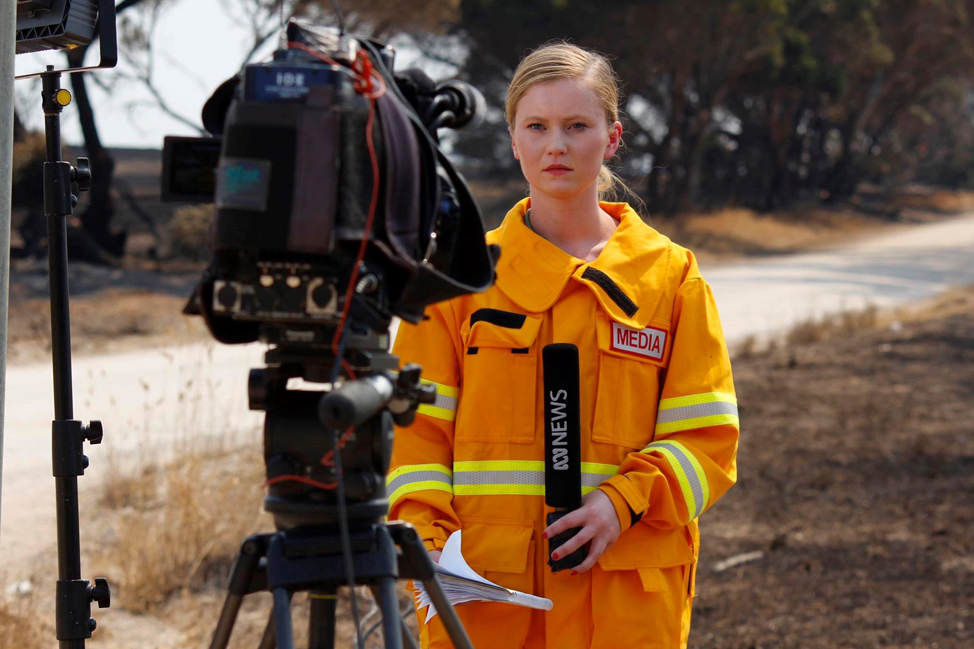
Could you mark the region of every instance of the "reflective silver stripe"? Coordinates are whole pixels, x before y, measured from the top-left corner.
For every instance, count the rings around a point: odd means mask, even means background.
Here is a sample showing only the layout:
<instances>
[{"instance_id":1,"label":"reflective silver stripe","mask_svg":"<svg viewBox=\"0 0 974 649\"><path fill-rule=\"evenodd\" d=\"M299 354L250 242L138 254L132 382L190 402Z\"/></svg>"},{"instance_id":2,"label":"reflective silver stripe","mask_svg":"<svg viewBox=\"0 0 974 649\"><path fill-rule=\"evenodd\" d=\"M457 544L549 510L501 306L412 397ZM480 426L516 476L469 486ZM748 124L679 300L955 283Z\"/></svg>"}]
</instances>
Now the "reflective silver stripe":
<instances>
[{"instance_id":1,"label":"reflective silver stripe","mask_svg":"<svg viewBox=\"0 0 974 649\"><path fill-rule=\"evenodd\" d=\"M432 405L433 407L448 410L456 411L458 406L458 397L444 395L438 388L435 400Z\"/></svg>"},{"instance_id":2,"label":"reflective silver stripe","mask_svg":"<svg viewBox=\"0 0 974 649\"><path fill-rule=\"evenodd\" d=\"M691 491L693 502L687 502L687 508L691 519L697 518L707 504L704 495L704 490L702 486L694 464L684 451L684 446L665 441L651 443L642 452L651 452L657 449L669 451L679 464L679 467L672 467L677 473L679 478L683 478Z\"/></svg>"},{"instance_id":3,"label":"reflective silver stripe","mask_svg":"<svg viewBox=\"0 0 974 649\"><path fill-rule=\"evenodd\" d=\"M466 471L457 469L454 474L454 484L458 486L465 485L504 484L529 485L545 485L545 471L513 470L494 470ZM595 473L583 472L581 478L582 485L592 487L597 486L614 475L616 473Z\"/></svg>"},{"instance_id":4,"label":"reflective silver stripe","mask_svg":"<svg viewBox=\"0 0 974 649\"><path fill-rule=\"evenodd\" d=\"M504 484L527 485L544 485L544 471L500 470L472 471L463 471L457 470L455 473L454 484L458 486L469 485Z\"/></svg>"},{"instance_id":5,"label":"reflective silver stripe","mask_svg":"<svg viewBox=\"0 0 974 649\"><path fill-rule=\"evenodd\" d=\"M387 493L390 509L396 504L399 499L409 494L426 491L436 491L443 492L453 495L452 474L451 470L445 465L433 463L426 464L402 465L386 476Z\"/></svg>"},{"instance_id":6,"label":"reflective silver stripe","mask_svg":"<svg viewBox=\"0 0 974 649\"><path fill-rule=\"evenodd\" d=\"M416 413L434 418L451 422L455 420L457 411L460 392L458 388L425 379L419 379L423 385L432 385L436 387L435 401L431 404L419 404ZM399 372L391 371L390 373L394 378L399 376Z\"/></svg>"},{"instance_id":7,"label":"reflective silver stripe","mask_svg":"<svg viewBox=\"0 0 974 649\"><path fill-rule=\"evenodd\" d=\"M450 476L441 471L429 470L423 470L406 473L398 476L392 480L387 485L387 493L391 494L401 487L411 483L424 482L442 482L448 485L452 484Z\"/></svg>"},{"instance_id":8,"label":"reflective silver stripe","mask_svg":"<svg viewBox=\"0 0 974 649\"><path fill-rule=\"evenodd\" d=\"M738 415L738 409L737 404L723 401L712 402L660 410L657 417L657 424L668 423L684 420L721 415Z\"/></svg>"},{"instance_id":9,"label":"reflective silver stripe","mask_svg":"<svg viewBox=\"0 0 974 649\"><path fill-rule=\"evenodd\" d=\"M604 474L582 473L582 487L596 487L616 474Z\"/></svg>"},{"instance_id":10,"label":"reflective silver stripe","mask_svg":"<svg viewBox=\"0 0 974 649\"><path fill-rule=\"evenodd\" d=\"M539 461L511 460L501 461L463 461L454 463L454 495L459 496L504 495L520 495L541 496L545 495L545 480L544 463ZM582 494L584 495L594 490L603 482L617 473L619 466L597 463L582 462Z\"/></svg>"}]
</instances>

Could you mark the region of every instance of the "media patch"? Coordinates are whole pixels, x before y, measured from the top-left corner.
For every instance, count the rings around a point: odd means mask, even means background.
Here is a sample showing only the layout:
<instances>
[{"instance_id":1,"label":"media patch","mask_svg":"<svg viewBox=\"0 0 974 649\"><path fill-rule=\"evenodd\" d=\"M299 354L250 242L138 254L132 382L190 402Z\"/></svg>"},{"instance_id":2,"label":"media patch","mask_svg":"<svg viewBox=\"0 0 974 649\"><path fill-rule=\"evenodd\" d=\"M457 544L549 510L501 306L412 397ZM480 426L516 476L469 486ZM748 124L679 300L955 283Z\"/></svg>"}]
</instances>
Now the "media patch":
<instances>
[{"instance_id":1,"label":"media patch","mask_svg":"<svg viewBox=\"0 0 974 649\"><path fill-rule=\"evenodd\" d=\"M610 349L621 352L640 356L654 360L662 361L666 343L667 331L659 328L649 327L642 330L636 330L613 322L611 330Z\"/></svg>"}]
</instances>

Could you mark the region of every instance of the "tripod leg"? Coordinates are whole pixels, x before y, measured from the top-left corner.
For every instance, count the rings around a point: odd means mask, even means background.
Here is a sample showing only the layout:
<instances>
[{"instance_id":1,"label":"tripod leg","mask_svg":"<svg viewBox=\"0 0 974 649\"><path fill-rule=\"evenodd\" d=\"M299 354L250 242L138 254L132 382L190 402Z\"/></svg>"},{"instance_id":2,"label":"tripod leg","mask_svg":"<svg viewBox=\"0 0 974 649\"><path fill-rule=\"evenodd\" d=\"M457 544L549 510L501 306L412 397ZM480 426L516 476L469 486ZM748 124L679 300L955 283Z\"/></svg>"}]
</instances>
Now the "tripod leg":
<instances>
[{"instance_id":1,"label":"tripod leg","mask_svg":"<svg viewBox=\"0 0 974 649\"><path fill-rule=\"evenodd\" d=\"M310 595L311 603L309 625L309 649L334 649L334 640L336 616L337 592L337 587L330 586L323 589L314 589Z\"/></svg>"},{"instance_id":2,"label":"tripod leg","mask_svg":"<svg viewBox=\"0 0 974 649\"><path fill-rule=\"evenodd\" d=\"M408 647L408 649L419 649L418 645L413 632L409 627L401 611L397 611L397 615L401 629L401 637L403 647ZM374 600L378 603L382 603L382 597L378 588L374 584L370 587ZM382 623L384 624L386 619L384 611L380 608L383 616ZM388 632L384 627L384 633Z\"/></svg>"},{"instance_id":3,"label":"tripod leg","mask_svg":"<svg viewBox=\"0 0 974 649\"><path fill-rule=\"evenodd\" d=\"M399 616L402 632L403 642L404 646L408 645L409 649L419 649L419 646L414 637L412 631L408 626L405 619L401 615Z\"/></svg>"},{"instance_id":4,"label":"tripod leg","mask_svg":"<svg viewBox=\"0 0 974 649\"><path fill-rule=\"evenodd\" d=\"M378 602L382 616L383 635L386 649L402 649L402 635L400 629L400 617L398 599L396 589L396 581L391 578L381 578L379 582L379 597Z\"/></svg>"},{"instance_id":5,"label":"tripod leg","mask_svg":"<svg viewBox=\"0 0 974 649\"><path fill-rule=\"evenodd\" d=\"M284 587L273 589L273 623L275 627L276 642L278 649L294 649L293 630L290 607L291 593Z\"/></svg>"},{"instance_id":6,"label":"tripod leg","mask_svg":"<svg viewBox=\"0 0 974 649\"><path fill-rule=\"evenodd\" d=\"M269 616L259 647L259 649L275 649L275 635L274 614L272 610Z\"/></svg>"},{"instance_id":7,"label":"tripod leg","mask_svg":"<svg viewBox=\"0 0 974 649\"><path fill-rule=\"evenodd\" d=\"M404 558L410 569L410 574L404 575L423 582L453 644L458 649L473 649L473 646L454 609L447 598L441 584L436 577L432 561L414 528L409 524L398 522L387 523L387 527L402 550Z\"/></svg>"},{"instance_id":8,"label":"tripod leg","mask_svg":"<svg viewBox=\"0 0 974 649\"><path fill-rule=\"evenodd\" d=\"M263 544L260 537L250 537L244 541L238 554L233 567L228 585L228 592L210 645L210 649L226 649L244 596L248 591L262 555Z\"/></svg>"}]
</instances>

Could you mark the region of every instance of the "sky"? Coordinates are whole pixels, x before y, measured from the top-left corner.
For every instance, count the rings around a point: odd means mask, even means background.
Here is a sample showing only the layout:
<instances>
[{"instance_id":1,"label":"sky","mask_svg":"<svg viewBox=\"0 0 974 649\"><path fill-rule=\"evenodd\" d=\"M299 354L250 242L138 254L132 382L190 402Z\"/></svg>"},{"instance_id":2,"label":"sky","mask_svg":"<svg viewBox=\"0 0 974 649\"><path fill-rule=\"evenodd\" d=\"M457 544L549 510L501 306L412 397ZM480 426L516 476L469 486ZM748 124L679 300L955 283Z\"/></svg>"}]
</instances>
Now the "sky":
<instances>
[{"instance_id":1,"label":"sky","mask_svg":"<svg viewBox=\"0 0 974 649\"><path fill-rule=\"evenodd\" d=\"M168 0L168 8L159 13L152 32L152 43L155 54L152 79L160 94L175 112L198 125L201 108L214 89L223 81L237 72L252 44L250 28L238 2L231 0ZM107 90L89 82L100 138L105 146L116 147L161 148L164 135L198 135L193 129L162 111L147 88L141 82L118 78L120 74L132 74L134 55L120 47L119 64L116 70L94 72L102 81L112 86ZM39 80L21 80L16 83L16 103L18 114L29 128L42 129L44 122L39 100L40 84ZM449 66L424 61L417 51L398 42L396 69L417 65L435 79L448 78L452 71ZM62 53L20 54L16 59L16 75L43 70L48 62L63 69L67 61ZM69 106L62 115L62 135L67 144L80 144L82 140L76 109ZM259 51L253 60L263 60L269 56L278 42L275 36ZM90 49L86 65L94 65L98 59L97 46ZM70 88L70 80L62 76L62 86ZM122 18L138 10L134 9L123 13Z\"/></svg>"}]
</instances>

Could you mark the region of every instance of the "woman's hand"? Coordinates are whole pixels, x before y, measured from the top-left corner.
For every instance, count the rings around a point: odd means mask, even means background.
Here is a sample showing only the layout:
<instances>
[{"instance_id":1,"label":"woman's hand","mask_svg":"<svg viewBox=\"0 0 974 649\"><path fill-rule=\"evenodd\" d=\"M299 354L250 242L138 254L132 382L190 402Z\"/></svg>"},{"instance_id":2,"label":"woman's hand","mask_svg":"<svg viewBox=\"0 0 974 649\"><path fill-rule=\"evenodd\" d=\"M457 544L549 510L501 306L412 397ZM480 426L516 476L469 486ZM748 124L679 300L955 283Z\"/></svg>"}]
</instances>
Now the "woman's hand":
<instances>
[{"instance_id":1,"label":"woman's hand","mask_svg":"<svg viewBox=\"0 0 974 649\"><path fill-rule=\"evenodd\" d=\"M596 490L583 497L583 506L561 518L546 529L543 534L544 538L551 538L568 529L581 528L575 535L558 548L552 555L553 560L567 556L586 543L589 543L587 557L581 564L572 570L572 575L588 571L606 550L613 545L621 533L621 529L615 509L609 497L600 490Z\"/></svg>"}]
</instances>

